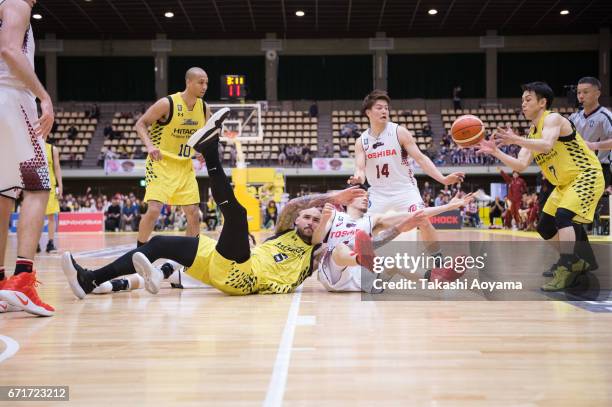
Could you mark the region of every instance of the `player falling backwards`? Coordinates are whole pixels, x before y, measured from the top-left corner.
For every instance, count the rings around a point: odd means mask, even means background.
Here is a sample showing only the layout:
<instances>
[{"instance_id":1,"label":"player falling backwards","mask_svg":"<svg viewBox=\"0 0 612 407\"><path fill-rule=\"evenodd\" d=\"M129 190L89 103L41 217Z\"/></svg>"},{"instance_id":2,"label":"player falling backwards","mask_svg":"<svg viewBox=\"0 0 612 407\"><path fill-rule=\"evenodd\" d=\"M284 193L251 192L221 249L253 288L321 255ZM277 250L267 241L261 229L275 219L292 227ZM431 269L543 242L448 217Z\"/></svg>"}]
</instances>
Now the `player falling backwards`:
<instances>
[{"instance_id":1,"label":"player falling backwards","mask_svg":"<svg viewBox=\"0 0 612 407\"><path fill-rule=\"evenodd\" d=\"M537 229L542 238L553 243L560 253L560 258L552 268L553 279L541 287L545 291L560 291L572 286L581 272L597 269L597 265L585 231L582 225L592 222L597 204L604 191L604 179L601 166L595 154L589 149L571 121L558 114L549 111L554 97L553 91L545 82L533 82L522 86L522 113L533 124L527 137L520 137L508 129L498 129L493 138L481 142L478 152L492 155L514 170L521 172L527 168L534 159L547 179L556 187L547 200ZM511 143L522 147L516 159L500 151L497 145L512 145Z\"/></svg>"}]
</instances>

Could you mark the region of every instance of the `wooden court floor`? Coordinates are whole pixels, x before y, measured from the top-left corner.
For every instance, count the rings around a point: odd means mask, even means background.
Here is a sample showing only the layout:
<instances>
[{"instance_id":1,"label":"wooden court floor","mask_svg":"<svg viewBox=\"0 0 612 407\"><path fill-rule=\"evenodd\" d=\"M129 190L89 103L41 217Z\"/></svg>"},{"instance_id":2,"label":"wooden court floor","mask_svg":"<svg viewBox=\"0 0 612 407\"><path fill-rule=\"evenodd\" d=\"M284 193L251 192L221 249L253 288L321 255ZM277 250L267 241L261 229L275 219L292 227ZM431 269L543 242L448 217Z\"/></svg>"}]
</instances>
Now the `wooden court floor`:
<instances>
[{"instance_id":1,"label":"wooden court floor","mask_svg":"<svg viewBox=\"0 0 612 407\"><path fill-rule=\"evenodd\" d=\"M0 314L0 385L61 385L70 387L70 402L0 403L4 405L137 406L209 405L214 406L348 406L612 406L612 313L595 313L561 301L514 302L492 301L362 301L359 293L327 294L315 278L308 279L300 291L287 295L230 297L209 288L186 290L165 288L155 297L143 290L77 299L71 294L60 268L59 255L44 255L37 258L41 297L57 308L54 318L38 318L22 313ZM83 265L91 268L109 262L135 242L135 234L61 234L56 241L60 250L72 250ZM443 236L455 239L532 239L535 235L466 231ZM11 235L7 265L14 263L16 239Z\"/></svg>"}]
</instances>

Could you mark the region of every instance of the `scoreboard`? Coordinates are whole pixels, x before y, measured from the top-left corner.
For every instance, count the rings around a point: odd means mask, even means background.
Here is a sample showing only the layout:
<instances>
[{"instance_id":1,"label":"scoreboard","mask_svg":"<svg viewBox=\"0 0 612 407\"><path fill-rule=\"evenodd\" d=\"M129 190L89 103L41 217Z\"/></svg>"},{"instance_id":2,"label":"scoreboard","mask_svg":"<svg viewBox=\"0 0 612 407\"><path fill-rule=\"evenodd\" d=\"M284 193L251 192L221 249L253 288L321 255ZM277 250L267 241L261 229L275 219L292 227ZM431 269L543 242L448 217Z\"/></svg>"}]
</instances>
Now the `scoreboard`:
<instances>
[{"instance_id":1,"label":"scoreboard","mask_svg":"<svg viewBox=\"0 0 612 407\"><path fill-rule=\"evenodd\" d=\"M237 100L246 98L246 77L243 75L222 75L221 78L221 96L220 94L222 100Z\"/></svg>"}]
</instances>

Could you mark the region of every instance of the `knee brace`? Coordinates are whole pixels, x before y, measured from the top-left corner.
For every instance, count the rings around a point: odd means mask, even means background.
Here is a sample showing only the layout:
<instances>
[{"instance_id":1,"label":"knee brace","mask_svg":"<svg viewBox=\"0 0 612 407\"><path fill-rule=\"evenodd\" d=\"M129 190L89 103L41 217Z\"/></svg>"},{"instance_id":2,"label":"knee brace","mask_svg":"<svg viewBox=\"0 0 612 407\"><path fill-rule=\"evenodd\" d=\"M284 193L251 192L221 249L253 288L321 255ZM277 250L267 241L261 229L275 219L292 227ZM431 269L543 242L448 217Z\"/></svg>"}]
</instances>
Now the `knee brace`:
<instances>
[{"instance_id":1,"label":"knee brace","mask_svg":"<svg viewBox=\"0 0 612 407\"><path fill-rule=\"evenodd\" d=\"M573 227L574 224L573 220L576 215L575 213L567 209L563 208L559 208L556 212L555 217L555 224L557 229L560 229L568 227Z\"/></svg>"},{"instance_id":2,"label":"knee brace","mask_svg":"<svg viewBox=\"0 0 612 407\"><path fill-rule=\"evenodd\" d=\"M537 231L543 239L548 240L552 239L556 235L558 231L555 220L555 217L545 213L543 213L537 227Z\"/></svg>"}]
</instances>

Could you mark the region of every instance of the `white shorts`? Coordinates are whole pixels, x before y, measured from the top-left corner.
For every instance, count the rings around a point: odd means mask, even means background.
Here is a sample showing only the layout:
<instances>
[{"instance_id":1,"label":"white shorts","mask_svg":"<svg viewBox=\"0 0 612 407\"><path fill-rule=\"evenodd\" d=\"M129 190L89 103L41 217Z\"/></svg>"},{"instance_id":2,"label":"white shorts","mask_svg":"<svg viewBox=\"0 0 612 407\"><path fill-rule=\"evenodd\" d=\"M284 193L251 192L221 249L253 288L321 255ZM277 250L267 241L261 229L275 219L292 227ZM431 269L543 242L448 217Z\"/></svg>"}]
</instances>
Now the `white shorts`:
<instances>
[{"instance_id":1,"label":"white shorts","mask_svg":"<svg viewBox=\"0 0 612 407\"><path fill-rule=\"evenodd\" d=\"M368 190L369 198L368 211L366 212L370 215L379 214L384 214L388 212L414 212L420 209L424 209L425 206L418 189L414 187L406 188L402 190L383 190L372 187Z\"/></svg>"},{"instance_id":2,"label":"white shorts","mask_svg":"<svg viewBox=\"0 0 612 407\"><path fill-rule=\"evenodd\" d=\"M336 264L332 258L332 251L327 251L323 256L318 269L318 279L327 291L338 292L354 291L361 292L361 266L347 267L342 267Z\"/></svg>"},{"instance_id":3,"label":"white shorts","mask_svg":"<svg viewBox=\"0 0 612 407\"><path fill-rule=\"evenodd\" d=\"M2 147L0 151L0 195L10 198L15 198L19 189L31 191L50 190L50 182L44 140L34 133L34 123L38 118L35 100L29 92L11 87L0 86L0 137L2 141Z\"/></svg>"}]
</instances>

